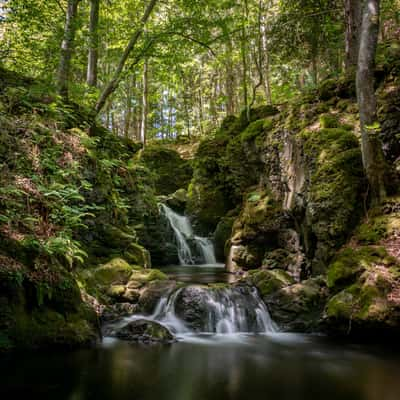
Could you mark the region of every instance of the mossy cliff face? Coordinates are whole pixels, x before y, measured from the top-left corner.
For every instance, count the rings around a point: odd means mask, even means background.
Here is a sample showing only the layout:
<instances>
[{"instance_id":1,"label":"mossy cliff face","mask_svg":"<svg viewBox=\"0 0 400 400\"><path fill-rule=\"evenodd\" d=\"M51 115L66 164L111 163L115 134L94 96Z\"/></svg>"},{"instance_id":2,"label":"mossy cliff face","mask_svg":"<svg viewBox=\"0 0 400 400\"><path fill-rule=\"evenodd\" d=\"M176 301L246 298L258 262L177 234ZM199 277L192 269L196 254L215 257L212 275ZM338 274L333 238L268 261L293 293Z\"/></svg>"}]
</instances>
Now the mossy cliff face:
<instances>
[{"instance_id":1,"label":"mossy cliff face","mask_svg":"<svg viewBox=\"0 0 400 400\"><path fill-rule=\"evenodd\" d=\"M79 273L79 281L82 288L87 294L97 301L100 317L105 320L115 319L137 312L144 312L151 313L162 295L164 295L174 288L176 284L174 281L169 280L165 274L159 270L153 269L145 269L140 266L128 263L125 259L119 258L115 258L106 263L97 267L84 270Z\"/></svg>"},{"instance_id":2,"label":"mossy cliff face","mask_svg":"<svg viewBox=\"0 0 400 400\"><path fill-rule=\"evenodd\" d=\"M42 264L37 266L35 270L29 269L9 257L0 256L0 351L18 348L68 347L79 347L91 345L99 339L99 328L97 316L94 310L82 301L80 290L74 278L60 266Z\"/></svg>"},{"instance_id":3,"label":"mossy cliff face","mask_svg":"<svg viewBox=\"0 0 400 400\"><path fill-rule=\"evenodd\" d=\"M398 197L387 199L381 206L371 210L368 219L357 228L349 246L338 253L328 270L327 283L331 296L325 308L324 317L325 329L340 334L350 334L366 336L377 333L397 335L400 328L400 255L399 251L400 219L400 202Z\"/></svg>"},{"instance_id":4,"label":"mossy cliff face","mask_svg":"<svg viewBox=\"0 0 400 400\"><path fill-rule=\"evenodd\" d=\"M190 161L182 159L177 152L164 146L152 144L141 150L138 156L140 162L148 168L153 175L157 195L168 195L173 193L182 188L187 188L192 176L192 169L190 163Z\"/></svg>"},{"instance_id":5,"label":"mossy cliff face","mask_svg":"<svg viewBox=\"0 0 400 400\"><path fill-rule=\"evenodd\" d=\"M229 117L214 136L201 144L194 166L194 175L189 196L189 204L198 220L208 232L215 230L217 251L228 258L230 269L243 276L247 282L257 286L273 317L284 329L300 331L318 331L324 329L328 332L343 334L353 333L359 335L363 331L396 332L399 326L398 313L398 266L400 255L398 251L398 198L391 198L378 210L368 210L368 189L362 166L357 108L354 85L345 79L325 81L319 89L290 104L281 106L279 112L268 115L259 114L257 118L247 122L242 118ZM381 134L387 159L395 167L390 176L389 194L397 191L398 173L395 160L399 157L396 140L392 140L400 118L396 113L398 79L393 71L379 83L378 99ZM230 238L224 234L226 221L233 221ZM369 220L361 222L367 211Z\"/></svg>"},{"instance_id":6,"label":"mossy cliff face","mask_svg":"<svg viewBox=\"0 0 400 400\"><path fill-rule=\"evenodd\" d=\"M317 275L324 272L336 250L347 240L349 234L360 218L360 203L365 186L359 142L356 135L356 117L343 82L341 90L331 88L336 95L329 97L326 92L323 97L330 100L325 104L318 96L301 99L297 103L285 105L280 112L271 108L252 111L253 118L247 123L243 115L239 118L229 117L212 139L208 139L200 145L194 165L194 176L190 185L188 208L205 232L212 232L225 216L236 216L230 243L235 249L234 261L239 268L250 269L262 267L264 261L269 259L268 253L279 249L290 254L290 258L297 261L289 267L294 276ZM230 246L218 244L218 252L227 254L226 247Z\"/></svg>"}]
</instances>

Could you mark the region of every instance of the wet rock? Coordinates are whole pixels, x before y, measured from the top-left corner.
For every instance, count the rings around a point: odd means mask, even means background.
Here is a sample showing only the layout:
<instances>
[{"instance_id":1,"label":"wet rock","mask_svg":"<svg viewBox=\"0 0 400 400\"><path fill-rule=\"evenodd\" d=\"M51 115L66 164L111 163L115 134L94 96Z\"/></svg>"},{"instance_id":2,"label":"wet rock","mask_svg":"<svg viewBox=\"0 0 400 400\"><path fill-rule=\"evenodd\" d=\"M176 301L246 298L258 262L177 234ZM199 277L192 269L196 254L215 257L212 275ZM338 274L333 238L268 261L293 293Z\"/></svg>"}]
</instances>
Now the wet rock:
<instances>
[{"instance_id":1,"label":"wet rock","mask_svg":"<svg viewBox=\"0 0 400 400\"><path fill-rule=\"evenodd\" d=\"M139 290L131 289L126 289L122 297L124 301L131 303L136 304L139 300L141 294Z\"/></svg>"},{"instance_id":2,"label":"wet rock","mask_svg":"<svg viewBox=\"0 0 400 400\"><path fill-rule=\"evenodd\" d=\"M247 279L249 284L255 286L259 291L262 297L270 295L278 290L288 286L294 283L294 279L286 272L283 270L277 269L275 270L258 270L250 271Z\"/></svg>"},{"instance_id":3,"label":"wet rock","mask_svg":"<svg viewBox=\"0 0 400 400\"><path fill-rule=\"evenodd\" d=\"M374 333L387 334L398 334L400 327L400 264L397 258L389 255L384 247L363 246L358 248L348 248L343 250L333 262L328 271L328 280L331 296L324 310L324 330L331 334L360 336L365 337ZM366 237L364 231L362 238Z\"/></svg>"},{"instance_id":4,"label":"wet rock","mask_svg":"<svg viewBox=\"0 0 400 400\"><path fill-rule=\"evenodd\" d=\"M165 203L166 203L168 207L179 213L183 213L186 207L186 206L188 199L187 191L184 189L180 189L170 195L165 199Z\"/></svg>"},{"instance_id":5,"label":"wet rock","mask_svg":"<svg viewBox=\"0 0 400 400\"><path fill-rule=\"evenodd\" d=\"M224 217L218 224L214 233L214 243L216 255L217 260L224 261L226 258L227 254L225 254L226 244L229 239L230 239L232 231L233 224L235 219L234 217Z\"/></svg>"},{"instance_id":6,"label":"wet rock","mask_svg":"<svg viewBox=\"0 0 400 400\"><path fill-rule=\"evenodd\" d=\"M160 281L156 280L149 283L142 291L139 300L138 304L141 311L145 313L150 314L154 311L161 297L166 296L176 288L176 282L168 280L164 281Z\"/></svg>"},{"instance_id":7,"label":"wet rock","mask_svg":"<svg viewBox=\"0 0 400 400\"><path fill-rule=\"evenodd\" d=\"M138 307L130 303L117 303L110 306L105 307L102 311L100 318L103 323L116 321L122 318L133 314L138 311Z\"/></svg>"},{"instance_id":8,"label":"wet rock","mask_svg":"<svg viewBox=\"0 0 400 400\"><path fill-rule=\"evenodd\" d=\"M117 329L114 335L119 339L131 342L137 342L147 344L158 343L167 344L171 343L175 341L173 334L165 327L157 322L140 319L131 322L121 328Z\"/></svg>"},{"instance_id":9,"label":"wet rock","mask_svg":"<svg viewBox=\"0 0 400 400\"><path fill-rule=\"evenodd\" d=\"M205 289L199 286L188 286L180 291L175 303L175 312L178 317L183 320L188 327L196 331L201 331L205 324L208 313L208 307L204 293Z\"/></svg>"},{"instance_id":10,"label":"wet rock","mask_svg":"<svg viewBox=\"0 0 400 400\"><path fill-rule=\"evenodd\" d=\"M269 295L263 297L272 318L279 326L283 331L298 332L308 332L319 331L322 313L327 297L327 290L323 280L319 278L313 278L302 282L281 288Z\"/></svg>"}]
</instances>

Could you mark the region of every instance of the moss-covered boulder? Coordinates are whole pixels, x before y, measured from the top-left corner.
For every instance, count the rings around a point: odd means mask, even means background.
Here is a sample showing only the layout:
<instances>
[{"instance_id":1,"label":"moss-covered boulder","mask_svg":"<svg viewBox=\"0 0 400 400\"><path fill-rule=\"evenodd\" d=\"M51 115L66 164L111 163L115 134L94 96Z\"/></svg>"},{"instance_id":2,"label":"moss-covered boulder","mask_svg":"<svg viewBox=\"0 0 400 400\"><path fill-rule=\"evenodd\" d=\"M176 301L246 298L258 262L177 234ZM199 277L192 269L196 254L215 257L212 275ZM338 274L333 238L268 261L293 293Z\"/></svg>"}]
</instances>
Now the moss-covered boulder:
<instances>
[{"instance_id":1,"label":"moss-covered boulder","mask_svg":"<svg viewBox=\"0 0 400 400\"><path fill-rule=\"evenodd\" d=\"M152 314L161 298L169 295L176 287L176 281L166 280L154 280L150 282L141 291L141 293L138 304L140 308L141 312L148 314Z\"/></svg>"},{"instance_id":2,"label":"moss-covered boulder","mask_svg":"<svg viewBox=\"0 0 400 400\"><path fill-rule=\"evenodd\" d=\"M188 201L188 197L187 190L182 188L165 198L164 203L169 207L175 211L179 213L184 213Z\"/></svg>"},{"instance_id":3,"label":"moss-covered boulder","mask_svg":"<svg viewBox=\"0 0 400 400\"><path fill-rule=\"evenodd\" d=\"M50 269L48 265L44 265L34 271L8 257L0 256L0 351L16 348L31 348L64 347L69 348L93 345L99 338L99 328L96 314L94 309L83 303L80 290L75 279L59 266Z\"/></svg>"},{"instance_id":4,"label":"moss-covered boulder","mask_svg":"<svg viewBox=\"0 0 400 400\"><path fill-rule=\"evenodd\" d=\"M324 315L325 329L330 332L342 335L352 335L370 338L374 333L396 335L400 328L400 255L399 248L400 226L399 222L400 202L398 197L392 197L385 200L381 205L370 210L368 217L359 225L350 241L348 246L338 253L329 267L327 277L328 286L330 291L330 298L326 306Z\"/></svg>"},{"instance_id":5,"label":"moss-covered boulder","mask_svg":"<svg viewBox=\"0 0 400 400\"><path fill-rule=\"evenodd\" d=\"M325 324L330 333L336 333L342 335L350 335L363 336L367 338L376 333L397 335L400 329L400 299L398 294L400 283L400 270L399 265L390 267L379 264L377 265L370 265L359 277L356 282L339 292L330 299L325 308Z\"/></svg>"},{"instance_id":6,"label":"moss-covered boulder","mask_svg":"<svg viewBox=\"0 0 400 400\"><path fill-rule=\"evenodd\" d=\"M397 258L389 255L384 247L376 247L363 246L355 248L347 248L340 253L328 269L328 285L332 296L325 307L325 328L334 333L345 335L369 335L376 330L388 333L392 333L400 328L400 300L398 296L400 285L400 264Z\"/></svg>"},{"instance_id":7,"label":"moss-covered boulder","mask_svg":"<svg viewBox=\"0 0 400 400\"><path fill-rule=\"evenodd\" d=\"M217 260L221 262L225 262L227 255L228 257L227 250L227 241L231 238L232 230L235 218L236 217L223 217L218 224L215 230L213 238L214 242L215 251Z\"/></svg>"},{"instance_id":8,"label":"moss-covered boulder","mask_svg":"<svg viewBox=\"0 0 400 400\"><path fill-rule=\"evenodd\" d=\"M327 298L327 290L323 279L319 278L314 278L283 287L263 297L272 318L282 330L292 332L311 332L320 331L322 314Z\"/></svg>"},{"instance_id":9,"label":"moss-covered boulder","mask_svg":"<svg viewBox=\"0 0 400 400\"><path fill-rule=\"evenodd\" d=\"M275 292L294 283L294 279L286 272L278 269L274 270L269 270L257 269L259 270L250 271L248 275L247 280L249 284L255 286L258 290L263 298L274 293Z\"/></svg>"},{"instance_id":10,"label":"moss-covered boulder","mask_svg":"<svg viewBox=\"0 0 400 400\"><path fill-rule=\"evenodd\" d=\"M131 322L121 328L117 329L113 335L119 339L131 342L137 342L145 344L152 344L154 343L167 344L171 343L175 341L173 334L167 328L160 324L156 322L143 319L139 319Z\"/></svg>"},{"instance_id":11,"label":"moss-covered boulder","mask_svg":"<svg viewBox=\"0 0 400 400\"><path fill-rule=\"evenodd\" d=\"M121 258L114 258L114 259L105 264L95 268L91 275L91 279L97 284L105 286L118 285L125 285L128 281L134 270L134 267L129 264L128 262Z\"/></svg>"},{"instance_id":12,"label":"moss-covered boulder","mask_svg":"<svg viewBox=\"0 0 400 400\"><path fill-rule=\"evenodd\" d=\"M186 188L191 180L192 174L192 169L189 161L182 159L179 154L175 151L166 147L152 144L148 146L140 152L139 157L140 162L146 166L153 173L156 191L157 194L162 195L168 195L176 191L181 188Z\"/></svg>"}]
</instances>

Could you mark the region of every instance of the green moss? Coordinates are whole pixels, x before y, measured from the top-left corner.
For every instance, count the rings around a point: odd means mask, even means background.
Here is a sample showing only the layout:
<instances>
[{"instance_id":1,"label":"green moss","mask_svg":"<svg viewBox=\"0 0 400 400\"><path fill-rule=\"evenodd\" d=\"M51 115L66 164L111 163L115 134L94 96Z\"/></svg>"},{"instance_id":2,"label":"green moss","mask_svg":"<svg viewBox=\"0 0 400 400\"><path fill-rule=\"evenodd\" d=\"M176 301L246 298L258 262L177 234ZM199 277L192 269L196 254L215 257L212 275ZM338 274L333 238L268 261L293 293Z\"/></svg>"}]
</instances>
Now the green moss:
<instances>
[{"instance_id":1,"label":"green moss","mask_svg":"<svg viewBox=\"0 0 400 400\"><path fill-rule=\"evenodd\" d=\"M288 286L294 283L294 279L283 270L275 269L277 270L257 270L249 271L249 279L252 284L257 287L260 292L261 296L264 297L269 295L284 287Z\"/></svg>"},{"instance_id":2,"label":"green moss","mask_svg":"<svg viewBox=\"0 0 400 400\"><path fill-rule=\"evenodd\" d=\"M112 285L108 288L107 293L107 295L113 298L120 299L122 296L125 292L126 288L124 285Z\"/></svg>"},{"instance_id":3,"label":"green moss","mask_svg":"<svg viewBox=\"0 0 400 400\"><path fill-rule=\"evenodd\" d=\"M319 121L322 128L338 128L339 126L339 122L337 116L332 114L325 114L320 116Z\"/></svg>"},{"instance_id":4,"label":"green moss","mask_svg":"<svg viewBox=\"0 0 400 400\"><path fill-rule=\"evenodd\" d=\"M347 238L349 233L358 221L362 211L359 206L363 189L364 176L361 153L357 138L351 133L343 129L337 128L331 128L313 132L303 132L301 136L304 141L304 151L311 174L308 202L310 211L309 218L313 232L318 239L324 242L329 246L343 244Z\"/></svg>"},{"instance_id":5,"label":"green moss","mask_svg":"<svg viewBox=\"0 0 400 400\"><path fill-rule=\"evenodd\" d=\"M257 120L253 122L241 133L240 138L242 142L249 141L254 139L264 131L264 125L265 121L263 120Z\"/></svg>"},{"instance_id":6,"label":"green moss","mask_svg":"<svg viewBox=\"0 0 400 400\"><path fill-rule=\"evenodd\" d=\"M142 246L136 243L130 243L127 250L124 253L124 258L130 263L136 265L138 265L144 268L151 268L151 259L149 251Z\"/></svg>"},{"instance_id":7,"label":"green moss","mask_svg":"<svg viewBox=\"0 0 400 400\"><path fill-rule=\"evenodd\" d=\"M386 318L390 317L391 311L391 307L387 299L388 288L379 288L376 284L360 283L358 282L345 289L330 299L327 304L325 312L327 317L334 320L339 320L349 321L349 330L351 326L350 320L355 324L359 324L367 321L370 325L384 322Z\"/></svg>"},{"instance_id":8,"label":"green moss","mask_svg":"<svg viewBox=\"0 0 400 400\"><path fill-rule=\"evenodd\" d=\"M162 146L150 145L141 151L139 157L140 162L147 166L153 173L156 190L157 194L166 195L173 193L179 189L187 187L192 177L192 168L190 164L187 160L183 160L177 152L171 149Z\"/></svg>"},{"instance_id":9,"label":"green moss","mask_svg":"<svg viewBox=\"0 0 400 400\"><path fill-rule=\"evenodd\" d=\"M235 218L233 217L223 217L218 224L214 233L214 245L216 253L217 260L225 260L225 250L227 241L230 239Z\"/></svg>"},{"instance_id":10,"label":"green moss","mask_svg":"<svg viewBox=\"0 0 400 400\"><path fill-rule=\"evenodd\" d=\"M361 244L365 245L372 244L376 244L383 240L392 236L400 231L400 213L395 211L391 213L391 209L396 210L399 203L399 198L388 198L382 205L369 211L369 215L368 219L358 227L353 237Z\"/></svg>"},{"instance_id":11,"label":"green moss","mask_svg":"<svg viewBox=\"0 0 400 400\"><path fill-rule=\"evenodd\" d=\"M95 282L101 285L109 285L119 283L126 283L131 275L134 268L124 260L120 258L115 258L108 263L96 268L93 272L93 278Z\"/></svg>"},{"instance_id":12,"label":"green moss","mask_svg":"<svg viewBox=\"0 0 400 400\"><path fill-rule=\"evenodd\" d=\"M363 246L356 248L347 248L341 251L329 267L327 275L327 281L328 285L333 291L337 291L345 286L355 282L360 275L365 271L373 270L376 265L384 266L387 268L396 263L395 259L389 255L384 247L376 247Z\"/></svg>"},{"instance_id":13,"label":"green moss","mask_svg":"<svg viewBox=\"0 0 400 400\"><path fill-rule=\"evenodd\" d=\"M167 275L161 271L156 269L152 269L149 273L147 278L147 282L150 282L156 280L167 280L169 279Z\"/></svg>"}]
</instances>

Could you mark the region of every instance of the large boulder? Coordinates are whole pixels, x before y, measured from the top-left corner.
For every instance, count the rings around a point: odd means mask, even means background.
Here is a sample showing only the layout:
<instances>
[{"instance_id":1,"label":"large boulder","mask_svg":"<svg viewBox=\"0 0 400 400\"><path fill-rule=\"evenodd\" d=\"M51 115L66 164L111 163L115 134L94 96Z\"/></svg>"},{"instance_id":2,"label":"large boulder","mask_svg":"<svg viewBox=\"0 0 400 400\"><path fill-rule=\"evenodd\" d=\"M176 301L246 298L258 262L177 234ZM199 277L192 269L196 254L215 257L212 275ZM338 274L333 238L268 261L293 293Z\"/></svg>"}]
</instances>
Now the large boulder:
<instances>
[{"instance_id":1,"label":"large boulder","mask_svg":"<svg viewBox=\"0 0 400 400\"><path fill-rule=\"evenodd\" d=\"M184 321L187 326L195 331L202 331L205 325L208 313L208 307L205 294L205 288L198 286L189 286L182 289L178 294L175 304L175 311L177 316Z\"/></svg>"},{"instance_id":2,"label":"large boulder","mask_svg":"<svg viewBox=\"0 0 400 400\"><path fill-rule=\"evenodd\" d=\"M298 332L312 332L320 330L322 312L327 298L327 290L323 280L319 278L313 278L302 282L283 287L263 297L264 301L268 307L271 317L279 326L283 331Z\"/></svg>"},{"instance_id":3,"label":"large boulder","mask_svg":"<svg viewBox=\"0 0 400 400\"><path fill-rule=\"evenodd\" d=\"M156 322L143 319L139 319L131 322L121 328L117 329L113 335L119 339L131 342L138 342L146 344L158 343L167 344L171 343L175 341L173 334L164 326Z\"/></svg>"},{"instance_id":4,"label":"large boulder","mask_svg":"<svg viewBox=\"0 0 400 400\"><path fill-rule=\"evenodd\" d=\"M398 259L389 255L384 247L375 247L365 246L360 248L353 249L347 248L340 253L330 267L328 273L328 283L332 296L325 307L324 320L325 329L331 333L342 335L351 335L367 337L377 333L398 334L400 330L400 264Z\"/></svg>"},{"instance_id":5,"label":"large boulder","mask_svg":"<svg viewBox=\"0 0 400 400\"><path fill-rule=\"evenodd\" d=\"M188 199L187 191L184 189L180 189L165 198L165 202L170 208L179 213L184 213Z\"/></svg>"},{"instance_id":6,"label":"large boulder","mask_svg":"<svg viewBox=\"0 0 400 400\"><path fill-rule=\"evenodd\" d=\"M283 270L278 269L274 270L267 270L258 269L249 272L247 279L248 283L256 287L260 293L263 298L277 291L294 283L293 279L288 273Z\"/></svg>"},{"instance_id":7,"label":"large boulder","mask_svg":"<svg viewBox=\"0 0 400 400\"><path fill-rule=\"evenodd\" d=\"M227 255L226 249L228 248L227 243L230 238L232 233L232 229L235 218L229 216L221 219L217 226L215 230L213 240L214 238L214 245L215 249L216 257L218 261L225 261Z\"/></svg>"},{"instance_id":8,"label":"large boulder","mask_svg":"<svg viewBox=\"0 0 400 400\"><path fill-rule=\"evenodd\" d=\"M63 347L67 348L82 347L92 345L99 339L99 329L97 316L94 309L83 302L79 287L73 276L59 266L51 270L48 265L43 264L34 271L12 259L0 254L0 351L15 348L44 348Z\"/></svg>"},{"instance_id":9,"label":"large boulder","mask_svg":"<svg viewBox=\"0 0 400 400\"><path fill-rule=\"evenodd\" d=\"M147 314L153 313L157 305L162 298L168 296L176 287L176 282L168 280L154 280L145 286L141 292L138 304L141 311Z\"/></svg>"}]
</instances>

